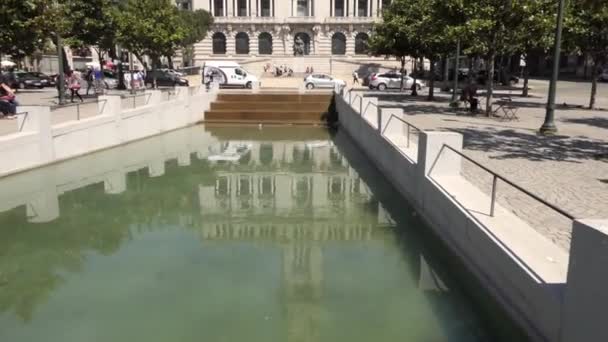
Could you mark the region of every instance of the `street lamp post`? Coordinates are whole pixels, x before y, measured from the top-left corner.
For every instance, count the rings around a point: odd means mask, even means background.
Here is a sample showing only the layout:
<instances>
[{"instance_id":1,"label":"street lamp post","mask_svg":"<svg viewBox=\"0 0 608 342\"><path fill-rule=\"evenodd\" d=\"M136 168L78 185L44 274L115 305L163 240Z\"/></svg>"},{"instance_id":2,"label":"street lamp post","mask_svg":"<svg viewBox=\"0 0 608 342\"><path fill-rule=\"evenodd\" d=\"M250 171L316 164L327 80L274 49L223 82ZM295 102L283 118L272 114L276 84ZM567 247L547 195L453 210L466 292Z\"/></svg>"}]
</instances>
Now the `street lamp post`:
<instances>
[{"instance_id":1,"label":"street lamp post","mask_svg":"<svg viewBox=\"0 0 608 342\"><path fill-rule=\"evenodd\" d=\"M548 99L546 109L545 121L538 132L543 135L551 135L557 133L557 128L554 122L554 118L556 94L557 80L558 80L560 64L561 44L561 40L565 7L565 0L559 0L557 20L555 35L553 65L552 76L549 87Z\"/></svg>"}]
</instances>

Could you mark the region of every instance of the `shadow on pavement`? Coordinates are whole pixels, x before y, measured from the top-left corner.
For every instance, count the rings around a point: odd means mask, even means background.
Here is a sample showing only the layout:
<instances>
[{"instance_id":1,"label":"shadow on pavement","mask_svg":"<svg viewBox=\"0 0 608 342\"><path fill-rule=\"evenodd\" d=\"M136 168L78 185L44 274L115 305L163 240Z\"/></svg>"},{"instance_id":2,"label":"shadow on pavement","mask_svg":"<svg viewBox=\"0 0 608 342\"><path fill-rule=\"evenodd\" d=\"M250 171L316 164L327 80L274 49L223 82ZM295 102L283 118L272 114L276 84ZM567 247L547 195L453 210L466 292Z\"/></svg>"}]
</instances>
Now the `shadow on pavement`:
<instances>
[{"instance_id":1,"label":"shadow on pavement","mask_svg":"<svg viewBox=\"0 0 608 342\"><path fill-rule=\"evenodd\" d=\"M591 117L593 118L588 118L566 119L561 121L569 123L582 124L592 126L605 129L608 129L608 118L597 117Z\"/></svg>"},{"instance_id":2,"label":"shadow on pavement","mask_svg":"<svg viewBox=\"0 0 608 342\"><path fill-rule=\"evenodd\" d=\"M584 160L604 160L608 163L608 158L604 158L608 153L608 142L560 135L545 137L533 134L516 131L512 129L499 129L487 127L489 128L444 128L464 135L464 149L488 152L495 152L500 154L490 157L496 159L525 159L533 161L564 161L580 163Z\"/></svg>"}]
</instances>

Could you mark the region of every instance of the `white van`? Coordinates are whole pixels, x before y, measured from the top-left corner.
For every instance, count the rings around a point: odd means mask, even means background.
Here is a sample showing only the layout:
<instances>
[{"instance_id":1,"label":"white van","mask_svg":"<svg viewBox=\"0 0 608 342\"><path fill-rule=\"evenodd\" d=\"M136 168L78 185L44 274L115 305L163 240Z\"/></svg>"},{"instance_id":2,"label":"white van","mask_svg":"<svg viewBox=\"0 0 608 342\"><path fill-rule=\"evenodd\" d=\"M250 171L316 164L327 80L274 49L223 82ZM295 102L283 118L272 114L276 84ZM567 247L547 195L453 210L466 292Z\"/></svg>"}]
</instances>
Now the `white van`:
<instances>
[{"instance_id":1,"label":"white van","mask_svg":"<svg viewBox=\"0 0 608 342\"><path fill-rule=\"evenodd\" d=\"M230 61L208 61L203 64L202 79L203 84L207 84L210 82L218 82L221 87L235 87L252 88L254 83L259 82L258 78L244 70L238 63Z\"/></svg>"}]
</instances>

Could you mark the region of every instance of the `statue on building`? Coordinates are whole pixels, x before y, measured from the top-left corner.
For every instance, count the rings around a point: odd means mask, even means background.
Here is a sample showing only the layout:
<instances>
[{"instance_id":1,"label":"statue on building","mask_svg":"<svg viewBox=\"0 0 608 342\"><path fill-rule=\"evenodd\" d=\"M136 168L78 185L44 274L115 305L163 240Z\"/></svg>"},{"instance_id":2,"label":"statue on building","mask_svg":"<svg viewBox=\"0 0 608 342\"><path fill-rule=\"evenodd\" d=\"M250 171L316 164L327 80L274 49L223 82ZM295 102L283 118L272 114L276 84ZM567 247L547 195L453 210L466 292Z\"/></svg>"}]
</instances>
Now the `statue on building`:
<instances>
[{"instance_id":1,"label":"statue on building","mask_svg":"<svg viewBox=\"0 0 608 342\"><path fill-rule=\"evenodd\" d=\"M305 43L301 37L300 36L296 36L294 41L293 50L294 52L294 56L303 56L305 53Z\"/></svg>"}]
</instances>

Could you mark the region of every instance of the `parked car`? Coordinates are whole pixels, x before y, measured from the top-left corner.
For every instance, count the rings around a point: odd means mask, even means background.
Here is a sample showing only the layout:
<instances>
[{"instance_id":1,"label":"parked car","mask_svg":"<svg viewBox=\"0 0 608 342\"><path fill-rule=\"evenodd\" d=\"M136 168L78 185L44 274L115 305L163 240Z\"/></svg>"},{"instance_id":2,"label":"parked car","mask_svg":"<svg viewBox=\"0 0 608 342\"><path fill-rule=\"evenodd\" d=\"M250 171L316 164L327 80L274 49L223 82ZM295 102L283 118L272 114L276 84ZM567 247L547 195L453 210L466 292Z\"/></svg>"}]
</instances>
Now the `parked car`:
<instances>
[{"instance_id":1,"label":"parked car","mask_svg":"<svg viewBox=\"0 0 608 342\"><path fill-rule=\"evenodd\" d=\"M598 77L598 81L604 82L608 82L608 69L604 69L600 74Z\"/></svg>"},{"instance_id":2,"label":"parked car","mask_svg":"<svg viewBox=\"0 0 608 342\"><path fill-rule=\"evenodd\" d=\"M329 75L323 74L311 74L304 78L304 83L307 89L311 90L317 88L330 88L334 89L335 85L339 85L343 87L346 85L345 81L335 78Z\"/></svg>"},{"instance_id":3,"label":"parked car","mask_svg":"<svg viewBox=\"0 0 608 342\"><path fill-rule=\"evenodd\" d=\"M401 73L392 73L373 74L370 81L369 88L372 89L377 89L382 91L388 89L400 89L401 83ZM414 83L414 79L409 76L404 76L404 89L410 89ZM421 90L424 86L424 83L420 80L416 80L416 84L417 90Z\"/></svg>"},{"instance_id":4,"label":"parked car","mask_svg":"<svg viewBox=\"0 0 608 342\"><path fill-rule=\"evenodd\" d=\"M17 71L13 73L13 77L9 75L6 75L11 82L10 87L13 88L23 89L32 88L43 88L49 82L44 81L39 78L32 75L27 72L23 71Z\"/></svg>"},{"instance_id":5,"label":"parked car","mask_svg":"<svg viewBox=\"0 0 608 342\"><path fill-rule=\"evenodd\" d=\"M34 75L32 76L37 77L46 82L45 86L55 86L56 84L54 78L51 76L41 72L29 72L29 74Z\"/></svg>"},{"instance_id":6,"label":"parked car","mask_svg":"<svg viewBox=\"0 0 608 342\"><path fill-rule=\"evenodd\" d=\"M184 74L173 69L166 69L162 68L164 69L158 69L161 71L168 72L166 73L172 74L178 77L183 77L184 75Z\"/></svg>"},{"instance_id":7,"label":"parked car","mask_svg":"<svg viewBox=\"0 0 608 342\"><path fill-rule=\"evenodd\" d=\"M168 72L160 70L156 70L154 71L150 71L146 74L145 83L146 87L152 87L154 83L154 79L156 79L156 86L188 86L189 84L188 80L174 75Z\"/></svg>"},{"instance_id":8,"label":"parked car","mask_svg":"<svg viewBox=\"0 0 608 342\"><path fill-rule=\"evenodd\" d=\"M254 75L242 68L239 63L231 61L206 61L202 69L202 83L207 84L212 81L219 83L220 87L225 88L231 87L242 88L252 88L255 83L259 84L259 79Z\"/></svg>"}]
</instances>

